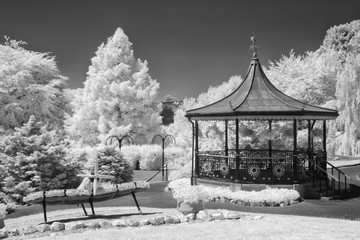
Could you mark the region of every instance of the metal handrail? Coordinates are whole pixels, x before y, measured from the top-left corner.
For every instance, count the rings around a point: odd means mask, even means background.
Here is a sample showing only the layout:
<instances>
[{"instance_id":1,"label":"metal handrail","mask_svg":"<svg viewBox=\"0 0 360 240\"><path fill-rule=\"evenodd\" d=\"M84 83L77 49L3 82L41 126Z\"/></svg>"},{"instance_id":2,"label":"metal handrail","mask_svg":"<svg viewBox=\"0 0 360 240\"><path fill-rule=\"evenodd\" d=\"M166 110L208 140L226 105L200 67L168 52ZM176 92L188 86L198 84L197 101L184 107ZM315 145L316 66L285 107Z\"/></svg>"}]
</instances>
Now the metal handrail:
<instances>
[{"instance_id":1,"label":"metal handrail","mask_svg":"<svg viewBox=\"0 0 360 240\"><path fill-rule=\"evenodd\" d=\"M233 156L218 155L204 154L198 154L198 156L215 157L230 158L234 159L238 156L242 159L270 159L274 160L279 159L288 159L288 157L245 157L241 155L237 155L236 154Z\"/></svg>"},{"instance_id":2,"label":"metal handrail","mask_svg":"<svg viewBox=\"0 0 360 240\"><path fill-rule=\"evenodd\" d=\"M335 169L350 180L352 179L352 178L340 170L340 169L329 162L327 160L327 164L328 164L333 168Z\"/></svg>"},{"instance_id":3,"label":"metal handrail","mask_svg":"<svg viewBox=\"0 0 360 240\"><path fill-rule=\"evenodd\" d=\"M203 154L198 154L198 156L214 157L229 158L235 159L237 157L229 156L217 155Z\"/></svg>"},{"instance_id":4,"label":"metal handrail","mask_svg":"<svg viewBox=\"0 0 360 240\"><path fill-rule=\"evenodd\" d=\"M312 163L316 165L318 169L319 169L323 172L330 176L330 177L339 182L340 180L333 175L329 173L318 164L314 161L309 159Z\"/></svg>"},{"instance_id":5,"label":"metal handrail","mask_svg":"<svg viewBox=\"0 0 360 240\"><path fill-rule=\"evenodd\" d=\"M150 181L161 172L164 170L166 170L166 174L168 169L167 168L167 164L165 164L163 168L162 168L149 179L145 182L149 182ZM167 173L166 175L166 180L167 178Z\"/></svg>"},{"instance_id":6,"label":"metal handrail","mask_svg":"<svg viewBox=\"0 0 360 240\"><path fill-rule=\"evenodd\" d=\"M340 178L340 174L344 176L344 179L345 195L346 197L347 187L347 179L351 180L352 178L333 165L327 161L325 161L327 165L328 164L332 167L331 170L332 173L330 173L325 169L320 166L316 161L310 158L309 157L309 161L313 163L315 166L329 177L329 175L332 179L333 182L334 180L337 181L338 185L338 191L340 191L340 185L341 181ZM337 178L333 175L334 171L334 169L338 171L338 178ZM333 184L333 190L335 190L335 188L334 181ZM321 183L320 184L320 193L321 191ZM327 186L327 192L328 190L328 184ZM334 193L334 198L335 196L335 191ZM321 178L320 181L321 182Z\"/></svg>"},{"instance_id":7,"label":"metal handrail","mask_svg":"<svg viewBox=\"0 0 360 240\"><path fill-rule=\"evenodd\" d=\"M336 177L331 174L326 171L328 170L323 169L320 165L316 163L317 162L311 159L308 160L311 161L313 163L321 170L325 173L329 175L336 180L339 181L341 181L336 178ZM349 179L350 181L352 178L343 172L338 168L327 161L325 162L330 165L333 168L343 175L345 177Z\"/></svg>"}]
</instances>

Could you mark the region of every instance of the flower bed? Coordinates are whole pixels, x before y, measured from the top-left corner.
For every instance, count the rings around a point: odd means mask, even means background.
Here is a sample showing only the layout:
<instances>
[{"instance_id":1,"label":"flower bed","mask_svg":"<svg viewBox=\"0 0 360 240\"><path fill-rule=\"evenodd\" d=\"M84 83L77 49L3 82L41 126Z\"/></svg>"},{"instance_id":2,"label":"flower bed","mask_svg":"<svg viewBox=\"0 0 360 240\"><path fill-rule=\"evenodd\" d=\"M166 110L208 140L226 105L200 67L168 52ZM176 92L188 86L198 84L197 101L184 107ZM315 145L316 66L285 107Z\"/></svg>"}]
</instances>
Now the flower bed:
<instances>
[{"instance_id":1,"label":"flower bed","mask_svg":"<svg viewBox=\"0 0 360 240\"><path fill-rule=\"evenodd\" d=\"M289 189L269 188L259 191L240 191L232 192L229 188L221 187L210 187L201 185L193 186L190 185L190 179L179 179L170 182L165 190L173 193L173 197L176 199L187 199L193 202L193 200L198 199L204 200L209 202L213 201L227 202L251 206L280 206L287 205L298 202L300 198L300 194L295 190Z\"/></svg>"}]
</instances>

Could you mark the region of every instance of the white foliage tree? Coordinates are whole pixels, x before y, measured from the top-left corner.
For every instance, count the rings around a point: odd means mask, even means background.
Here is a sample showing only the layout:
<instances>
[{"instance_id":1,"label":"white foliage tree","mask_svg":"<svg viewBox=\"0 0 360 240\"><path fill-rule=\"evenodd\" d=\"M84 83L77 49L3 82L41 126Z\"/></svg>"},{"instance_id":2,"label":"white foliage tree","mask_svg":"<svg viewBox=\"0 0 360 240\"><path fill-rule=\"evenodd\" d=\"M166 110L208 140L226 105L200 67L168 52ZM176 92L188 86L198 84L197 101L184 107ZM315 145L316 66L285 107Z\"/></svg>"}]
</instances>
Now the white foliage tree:
<instances>
[{"instance_id":1,"label":"white foliage tree","mask_svg":"<svg viewBox=\"0 0 360 240\"><path fill-rule=\"evenodd\" d=\"M64 97L63 90L67 78L61 75L54 58L47 53L41 53L27 50L21 46L27 43L21 41L11 40L5 36L6 41L0 47L0 124L6 130L21 126L29 120L32 115L37 119L53 124L62 124L65 109L67 102Z\"/></svg>"},{"instance_id":2,"label":"white foliage tree","mask_svg":"<svg viewBox=\"0 0 360 240\"><path fill-rule=\"evenodd\" d=\"M270 62L269 70L266 71L268 77L273 84L286 94L304 102L315 105L321 105L335 99L336 70L336 66L330 63L327 55L321 54L318 52L308 52L303 56L300 55L296 56L294 51L290 51L289 56L284 56L278 61L274 62Z\"/></svg>"},{"instance_id":3,"label":"white foliage tree","mask_svg":"<svg viewBox=\"0 0 360 240\"><path fill-rule=\"evenodd\" d=\"M161 106L155 102L159 88L159 83L149 76L147 62L139 59L135 59L132 48L132 44L121 28L118 28L112 37L109 37L106 44L101 44L96 52L96 56L91 59L92 64L90 65L83 91L72 103L74 112L72 116L67 118L66 124L68 133L76 140L82 144L93 146L99 143L104 143L106 139L109 135L123 136L128 133L133 136L136 143L141 144L149 141L150 137L158 132L161 121L159 114Z\"/></svg>"},{"instance_id":4,"label":"white foliage tree","mask_svg":"<svg viewBox=\"0 0 360 240\"><path fill-rule=\"evenodd\" d=\"M240 84L242 80L240 76L233 76L227 81L218 86L214 87L210 86L207 92L201 93L196 99L194 98L184 99L183 104L175 113L174 119L174 123L165 128L165 131L169 134L173 135L176 139L176 143L181 146L188 149L191 148L192 136L192 125L185 116L187 110L188 110L204 106L215 102L227 96L235 90ZM223 137L225 128L223 122L209 121L210 122L200 121L200 135L203 139L200 142L201 146L199 147L203 150L216 149L220 149L223 144Z\"/></svg>"}]
</instances>

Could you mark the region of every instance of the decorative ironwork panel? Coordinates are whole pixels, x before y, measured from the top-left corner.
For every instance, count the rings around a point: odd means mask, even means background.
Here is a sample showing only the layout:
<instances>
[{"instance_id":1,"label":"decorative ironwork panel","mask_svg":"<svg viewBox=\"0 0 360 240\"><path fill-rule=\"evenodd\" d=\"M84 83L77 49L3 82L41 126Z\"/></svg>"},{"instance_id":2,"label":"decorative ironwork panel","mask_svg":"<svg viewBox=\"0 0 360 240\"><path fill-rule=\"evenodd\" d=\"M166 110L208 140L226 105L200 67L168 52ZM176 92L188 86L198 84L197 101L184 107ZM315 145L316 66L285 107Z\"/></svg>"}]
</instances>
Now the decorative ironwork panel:
<instances>
[{"instance_id":1,"label":"decorative ironwork panel","mask_svg":"<svg viewBox=\"0 0 360 240\"><path fill-rule=\"evenodd\" d=\"M221 156L206 154L199 155L200 174L199 172L200 177L206 177L214 179L225 179L234 180L236 166L236 162L235 158L231 157Z\"/></svg>"},{"instance_id":2,"label":"decorative ironwork panel","mask_svg":"<svg viewBox=\"0 0 360 240\"><path fill-rule=\"evenodd\" d=\"M269 157L269 150L249 150L241 149L239 156L239 169L236 169L236 155L233 149L228 152L233 156L224 156L224 151L208 151L198 155L199 159L200 172L198 173L199 177L229 181L236 181L236 173L238 170L240 178L239 181L245 183L267 183L271 184L278 183L292 183L294 174L293 173L293 164L294 156L293 152L277 150L273 151L271 157ZM306 152L297 152L297 165L299 179L301 180L305 174L305 170L307 161L308 153Z\"/></svg>"}]
</instances>

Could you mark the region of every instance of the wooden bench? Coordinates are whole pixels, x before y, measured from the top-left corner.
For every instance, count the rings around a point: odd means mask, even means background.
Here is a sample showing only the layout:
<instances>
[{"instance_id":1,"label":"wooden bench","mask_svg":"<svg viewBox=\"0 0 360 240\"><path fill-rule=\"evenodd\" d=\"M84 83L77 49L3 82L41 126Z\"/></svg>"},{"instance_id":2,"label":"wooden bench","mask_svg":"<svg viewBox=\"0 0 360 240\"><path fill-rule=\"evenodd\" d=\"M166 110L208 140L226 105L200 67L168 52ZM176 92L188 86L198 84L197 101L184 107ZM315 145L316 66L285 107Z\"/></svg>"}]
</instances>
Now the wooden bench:
<instances>
[{"instance_id":1,"label":"wooden bench","mask_svg":"<svg viewBox=\"0 0 360 240\"><path fill-rule=\"evenodd\" d=\"M117 198L131 194L133 198L138 209L139 213L141 213L141 210L135 195L136 192L143 191L149 188L149 183L144 181L138 181L136 182L130 182L119 184L114 184L111 190L102 192L98 190L97 194L95 195L90 191L79 189L52 190L48 191L42 191L31 193L24 198L24 202L32 204L42 204L43 208L44 218L45 223L47 223L47 219L46 208L47 205L70 204L74 204L81 205L83 209L85 216L88 215L84 206L85 203L89 203L92 211L92 214L95 215L93 203L98 202L105 201L110 199Z\"/></svg>"}]
</instances>

